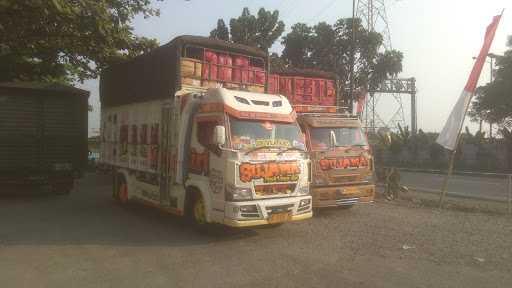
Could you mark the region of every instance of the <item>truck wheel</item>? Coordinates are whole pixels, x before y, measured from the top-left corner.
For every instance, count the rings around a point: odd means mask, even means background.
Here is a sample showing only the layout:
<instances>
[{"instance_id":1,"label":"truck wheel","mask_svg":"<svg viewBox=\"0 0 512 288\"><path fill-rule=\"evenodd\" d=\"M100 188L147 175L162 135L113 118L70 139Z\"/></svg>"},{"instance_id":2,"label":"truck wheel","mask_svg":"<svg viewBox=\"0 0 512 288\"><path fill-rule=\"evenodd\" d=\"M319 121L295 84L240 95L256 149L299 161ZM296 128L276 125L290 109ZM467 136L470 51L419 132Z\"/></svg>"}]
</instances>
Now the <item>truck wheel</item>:
<instances>
[{"instance_id":1,"label":"truck wheel","mask_svg":"<svg viewBox=\"0 0 512 288\"><path fill-rule=\"evenodd\" d=\"M198 225L202 225L206 224L206 208L204 200L200 193L195 193L191 211L191 214L193 222Z\"/></svg>"},{"instance_id":2,"label":"truck wheel","mask_svg":"<svg viewBox=\"0 0 512 288\"><path fill-rule=\"evenodd\" d=\"M124 204L128 202L128 187L124 178L124 176L118 174L114 177L113 198L119 202Z\"/></svg>"},{"instance_id":3,"label":"truck wheel","mask_svg":"<svg viewBox=\"0 0 512 288\"><path fill-rule=\"evenodd\" d=\"M125 181L122 181L119 186L119 190L118 194L119 196L119 200L122 204L126 204L128 201L128 187Z\"/></svg>"}]
</instances>

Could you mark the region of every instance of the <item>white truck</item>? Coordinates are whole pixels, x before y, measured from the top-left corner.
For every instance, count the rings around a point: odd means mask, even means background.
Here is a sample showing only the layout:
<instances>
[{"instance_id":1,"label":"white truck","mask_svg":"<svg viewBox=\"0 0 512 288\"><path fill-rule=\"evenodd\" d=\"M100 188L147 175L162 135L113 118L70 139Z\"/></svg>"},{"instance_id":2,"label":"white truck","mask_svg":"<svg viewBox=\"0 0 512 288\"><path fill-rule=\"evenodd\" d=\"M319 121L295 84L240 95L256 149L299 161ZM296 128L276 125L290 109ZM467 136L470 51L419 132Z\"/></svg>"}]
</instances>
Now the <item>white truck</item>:
<instances>
[{"instance_id":1,"label":"white truck","mask_svg":"<svg viewBox=\"0 0 512 288\"><path fill-rule=\"evenodd\" d=\"M310 164L305 149L304 137L296 121L296 115L286 97L242 90L257 91L256 77L250 77L250 73L261 73L261 68L233 67L232 72L239 71L241 77L215 79L218 86L231 88L212 88L212 65L219 65L217 70L226 69L230 65L211 63L200 57L206 52L196 53L202 49L221 53L226 57L251 57L265 59L260 51L247 47L195 36L182 36L148 54L110 68L102 75L101 86L102 113L101 118L101 163L111 168L114 176L113 196L123 203L132 200L141 202L181 216L187 216L198 224L218 223L236 227L244 227L289 222L312 217L312 200L309 192ZM190 72L190 61L202 72ZM165 63L178 65L176 68L162 67ZM200 55L189 59L187 54ZM198 79L186 79L196 75ZM156 87L144 87L151 84Z\"/></svg>"}]
</instances>

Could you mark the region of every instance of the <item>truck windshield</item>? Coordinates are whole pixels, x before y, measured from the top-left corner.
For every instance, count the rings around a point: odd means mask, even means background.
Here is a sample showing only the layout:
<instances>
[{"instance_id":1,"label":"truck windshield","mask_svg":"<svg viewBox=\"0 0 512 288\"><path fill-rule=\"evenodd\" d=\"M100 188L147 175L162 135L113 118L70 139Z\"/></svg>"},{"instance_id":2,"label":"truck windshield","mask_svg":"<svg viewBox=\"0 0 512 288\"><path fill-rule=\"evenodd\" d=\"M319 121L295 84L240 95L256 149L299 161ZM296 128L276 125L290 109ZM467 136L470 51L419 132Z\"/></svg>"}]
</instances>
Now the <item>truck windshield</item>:
<instances>
[{"instance_id":1,"label":"truck windshield","mask_svg":"<svg viewBox=\"0 0 512 288\"><path fill-rule=\"evenodd\" d=\"M252 120L242 120L231 117L230 118L231 141L234 149L239 149L241 150L267 146L270 147L276 147L289 148L293 147L297 148L304 149L304 138L297 124L293 123L282 123L270 121Z\"/></svg>"},{"instance_id":2,"label":"truck windshield","mask_svg":"<svg viewBox=\"0 0 512 288\"><path fill-rule=\"evenodd\" d=\"M321 128L313 128L311 131L311 140L312 148L319 150L324 150L329 148L329 140L331 132L332 131L336 134L336 147L359 146L368 146L366 137L362 131L360 127L323 127Z\"/></svg>"}]
</instances>

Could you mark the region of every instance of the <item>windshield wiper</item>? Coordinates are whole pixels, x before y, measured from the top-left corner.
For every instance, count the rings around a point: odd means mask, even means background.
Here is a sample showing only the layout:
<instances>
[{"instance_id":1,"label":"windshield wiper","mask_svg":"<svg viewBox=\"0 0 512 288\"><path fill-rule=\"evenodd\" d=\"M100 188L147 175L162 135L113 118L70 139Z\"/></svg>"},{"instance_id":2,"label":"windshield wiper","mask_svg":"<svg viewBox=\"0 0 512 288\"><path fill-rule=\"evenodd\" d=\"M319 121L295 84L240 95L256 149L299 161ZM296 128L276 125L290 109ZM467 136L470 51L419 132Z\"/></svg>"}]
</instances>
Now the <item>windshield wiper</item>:
<instances>
[{"instance_id":1,"label":"windshield wiper","mask_svg":"<svg viewBox=\"0 0 512 288\"><path fill-rule=\"evenodd\" d=\"M288 148L287 148L283 150L278 153L277 154L277 155L281 155L286 152L294 150L303 152L307 152L305 150L297 147L290 147Z\"/></svg>"},{"instance_id":2,"label":"windshield wiper","mask_svg":"<svg viewBox=\"0 0 512 288\"><path fill-rule=\"evenodd\" d=\"M248 154L256 151L258 150L265 149L275 148L272 146L268 146L268 145L266 146L261 146L253 148L245 152L245 155L249 155Z\"/></svg>"}]
</instances>

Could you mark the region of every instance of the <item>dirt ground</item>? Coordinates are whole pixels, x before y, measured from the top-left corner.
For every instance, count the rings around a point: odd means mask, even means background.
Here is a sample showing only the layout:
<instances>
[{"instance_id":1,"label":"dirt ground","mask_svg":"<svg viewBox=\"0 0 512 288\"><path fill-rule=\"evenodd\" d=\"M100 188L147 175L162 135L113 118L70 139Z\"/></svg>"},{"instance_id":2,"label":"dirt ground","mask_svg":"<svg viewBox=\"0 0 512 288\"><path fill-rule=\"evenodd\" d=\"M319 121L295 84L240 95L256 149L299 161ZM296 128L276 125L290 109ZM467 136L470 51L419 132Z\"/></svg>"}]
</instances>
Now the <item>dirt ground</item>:
<instances>
[{"instance_id":1,"label":"dirt ground","mask_svg":"<svg viewBox=\"0 0 512 288\"><path fill-rule=\"evenodd\" d=\"M177 218L139 205L120 206L110 199L110 181L107 177L90 174L80 182L76 190L69 196L38 195L0 198L0 287L275 287L512 287L512 217L505 214L456 209L439 210L410 199L389 202L381 199L370 205L362 205L346 210L335 209L317 213L313 219L276 228L240 230L213 228L201 233L187 226Z\"/></svg>"}]
</instances>

